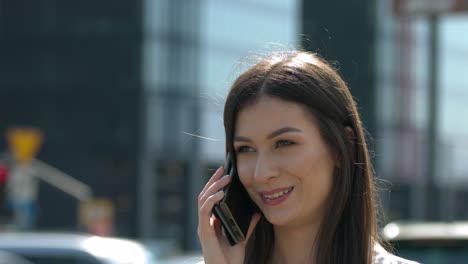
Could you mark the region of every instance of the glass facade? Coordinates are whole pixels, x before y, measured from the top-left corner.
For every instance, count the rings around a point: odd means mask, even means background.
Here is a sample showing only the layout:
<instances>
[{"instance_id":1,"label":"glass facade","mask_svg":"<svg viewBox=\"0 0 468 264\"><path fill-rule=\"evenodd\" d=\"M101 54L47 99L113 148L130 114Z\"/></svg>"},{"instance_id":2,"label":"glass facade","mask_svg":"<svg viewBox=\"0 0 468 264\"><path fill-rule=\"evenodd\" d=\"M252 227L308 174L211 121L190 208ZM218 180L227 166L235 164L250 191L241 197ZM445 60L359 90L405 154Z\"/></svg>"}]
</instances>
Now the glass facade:
<instances>
[{"instance_id":1,"label":"glass facade","mask_svg":"<svg viewBox=\"0 0 468 264\"><path fill-rule=\"evenodd\" d=\"M390 180L393 186L386 186L392 192L384 192L388 220L405 219L427 219L428 215L427 208L436 219L450 220L467 218L467 210L460 206L468 190L468 168L465 159L466 155L468 130L467 107L463 102L468 99L468 90L466 77L468 52L467 37L462 32L468 31L468 14L448 14L440 15L436 24L438 30L437 53L430 51L431 35L429 16L399 16L392 12L391 1L379 1L378 15L379 19L377 63L378 115L378 140L382 143L377 145L378 164L377 170L381 178ZM430 65L432 56L436 56L436 85L437 91L435 116L430 114ZM432 165L428 153L431 142L429 133L431 123L435 121L437 139L434 146L436 162ZM428 180L431 168L434 168L434 192L429 193Z\"/></svg>"},{"instance_id":2,"label":"glass facade","mask_svg":"<svg viewBox=\"0 0 468 264\"><path fill-rule=\"evenodd\" d=\"M146 0L144 6L143 67L142 71L144 86L144 130L141 167L142 171L139 183L141 209L139 215L139 224L140 234L144 237L170 240L185 249L198 248L198 240L196 236L197 218L197 195L214 169L224 162L224 131L222 119L222 112L226 95L231 83L241 71L242 58L254 52L261 52L296 47L298 42L299 19L298 14L300 1L223 1L207 0L194 2L177 0L154 1ZM168 183L168 177L173 179Z\"/></svg>"},{"instance_id":3,"label":"glass facade","mask_svg":"<svg viewBox=\"0 0 468 264\"><path fill-rule=\"evenodd\" d=\"M440 128L442 149L447 151L440 155L447 158L441 166L441 171L443 171L448 175L442 175L444 185L458 186L462 185L468 188L468 164L465 159L468 155L468 104L466 104L468 97L468 67L467 63L468 57L468 36L463 33L468 31L468 15L461 15L457 16L450 16L442 18L440 22L441 45L440 62L440 106L441 110L440 115Z\"/></svg>"},{"instance_id":4,"label":"glass facade","mask_svg":"<svg viewBox=\"0 0 468 264\"><path fill-rule=\"evenodd\" d=\"M20 126L31 126L40 128L46 137L38 158L91 186L94 196L109 198L117 209L114 224L116 235L135 236L136 187L133 178L137 170L136 160L138 127L138 104L140 93L141 18L139 1L86 1L76 2L48 1L3 1L0 5L0 131L2 138L9 127ZM46 183L40 183L39 202L37 229L55 229L76 230L78 226L78 201ZM0 140L0 149L3 153L7 148L5 140Z\"/></svg>"},{"instance_id":5,"label":"glass facade","mask_svg":"<svg viewBox=\"0 0 468 264\"><path fill-rule=\"evenodd\" d=\"M247 59L249 55L288 48L297 48L299 41L298 36L300 20L298 16L300 1L225 1L207 0L202 3L201 11L200 40L201 44L199 68L200 66L201 107L203 111L203 120L200 134L214 140L208 140L202 141L201 149L202 155L212 162L222 163L224 154L224 129L222 121L222 114L224 103L224 99L232 82L245 68L245 64L252 62Z\"/></svg>"}]
</instances>

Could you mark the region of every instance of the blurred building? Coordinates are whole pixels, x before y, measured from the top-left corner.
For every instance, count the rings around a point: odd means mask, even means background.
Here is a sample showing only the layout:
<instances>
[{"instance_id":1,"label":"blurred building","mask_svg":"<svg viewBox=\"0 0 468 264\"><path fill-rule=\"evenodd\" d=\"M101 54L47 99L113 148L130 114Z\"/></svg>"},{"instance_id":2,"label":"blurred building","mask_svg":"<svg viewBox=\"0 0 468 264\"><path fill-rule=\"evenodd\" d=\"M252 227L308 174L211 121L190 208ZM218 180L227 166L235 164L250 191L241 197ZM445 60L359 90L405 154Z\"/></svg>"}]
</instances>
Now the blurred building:
<instances>
[{"instance_id":1,"label":"blurred building","mask_svg":"<svg viewBox=\"0 0 468 264\"><path fill-rule=\"evenodd\" d=\"M330 1L318 4L303 0L301 33L305 34L302 43L304 48L318 52L327 59L334 61L356 97L365 127L369 133L368 142L374 157L379 195L382 201L383 223L396 219L443 220L464 219L468 217L468 209L465 205L468 198L468 166L466 162L468 131L467 106L463 103L468 97L465 62L468 58L467 38L463 32L468 32L468 17L466 1L401 1L382 0L378 1Z\"/></svg>"},{"instance_id":2,"label":"blurred building","mask_svg":"<svg viewBox=\"0 0 468 264\"><path fill-rule=\"evenodd\" d=\"M357 100L366 128L372 136L370 146L374 150L377 175L393 184L380 183L387 219L426 218L424 206L428 197L425 181L429 166L427 157L429 112L428 107L428 17L405 18L394 15L391 1L312 1L250 0L226 1L213 0L191 1L174 0L112 1L31 1L1 1L0 9L0 133L8 127L17 125L38 126L46 136L43 149L38 157L90 185L97 197L111 198L116 211L115 230L117 235L170 240L186 249L197 249L197 196L207 179L224 160L224 132L222 118L224 99L231 83L251 60L245 58L253 53L302 47L335 61ZM440 206L435 209L439 218L464 218L468 216L463 204L467 198L468 168L464 158L468 148L468 110L464 101L468 96L465 60L468 56L467 17L446 15L440 19L439 87L438 136L435 181L439 195L437 200L450 206ZM42 184L40 194L39 229L75 229L78 219L76 201L50 186ZM0 141L0 151L6 150L5 141Z\"/></svg>"},{"instance_id":3,"label":"blurred building","mask_svg":"<svg viewBox=\"0 0 468 264\"><path fill-rule=\"evenodd\" d=\"M45 136L44 146L38 157L90 185L97 197L111 199L115 208L115 235L173 240L183 248L196 248L197 205L196 199L205 181L224 160L224 133L222 123L223 102L230 83L242 69L241 59L253 52L297 47L299 1L215 1L147 0L143 1L82 1L78 2L42 1L31 3L24 1L2 1L0 8L0 99L0 130L3 134L10 126L34 126L42 129ZM78 205L76 201L50 186L41 184L39 198L39 229L76 229ZM0 147L2 151L7 149L6 142L1 140Z\"/></svg>"},{"instance_id":4,"label":"blurred building","mask_svg":"<svg viewBox=\"0 0 468 264\"><path fill-rule=\"evenodd\" d=\"M141 101L143 94L141 79L142 24L141 19L141 3L137 1L14 1L0 2L0 134L0 152L7 149L5 137L6 128L16 126L34 126L40 128L45 136L45 142L38 158L62 170L93 187L94 193L98 196L112 199L116 208L116 230L118 234L132 235L136 234L137 191L136 182L138 175L139 146L141 129ZM39 229L77 229L77 201L48 184L41 184L39 196Z\"/></svg>"},{"instance_id":5,"label":"blurred building","mask_svg":"<svg viewBox=\"0 0 468 264\"><path fill-rule=\"evenodd\" d=\"M468 149L468 107L465 102L468 98L468 85L466 61L468 57L468 17L466 1L426 1L390 1L380 0L376 10L377 22L376 68L377 105L376 112L378 132L376 140L377 166L378 175L392 184L383 183L382 188L390 190L382 192L386 209L386 215L389 220L402 219L412 219L451 220L468 218L468 209L465 205L468 198L468 165L466 157Z\"/></svg>"},{"instance_id":6,"label":"blurred building","mask_svg":"<svg viewBox=\"0 0 468 264\"><path fill-rule=\"evenodd\" d=\"M197 209L197 197L207 180L224 161L225 148L222 115L224 100L231 83L245 66L246 58L254 52L298 47L299 1L220 1L214 0L194 1L170 0L156 1L148 0L143 2L144 17L143 34L142 72L144 89L144 143L141 147L142 155L141 165L142 171L139 186L139 233L142 237L175 240L185 249L198 248L198 239L196 229L198 224Z\"/></svg>"}]
</instances>

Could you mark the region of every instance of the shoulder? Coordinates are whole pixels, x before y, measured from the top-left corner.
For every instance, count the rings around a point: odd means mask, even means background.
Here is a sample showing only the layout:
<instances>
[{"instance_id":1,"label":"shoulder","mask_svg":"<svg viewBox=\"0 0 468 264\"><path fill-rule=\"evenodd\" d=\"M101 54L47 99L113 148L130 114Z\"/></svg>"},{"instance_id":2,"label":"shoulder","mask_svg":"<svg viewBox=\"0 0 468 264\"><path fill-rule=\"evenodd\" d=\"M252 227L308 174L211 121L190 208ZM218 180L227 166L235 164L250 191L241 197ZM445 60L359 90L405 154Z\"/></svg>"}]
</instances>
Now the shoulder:
<instances>
[{"instance_id":1,"label":"shoulder","mask_svg":"<svg viewBox=\"0 0 468 264\"><path fill-rule=\"evenodd\" d=\"M390 253L385 250L380 244L376 243L374 247L374 255L373 264L419 264L416 262L412 261L401 258Z\"/></svg>"}]
</instances>

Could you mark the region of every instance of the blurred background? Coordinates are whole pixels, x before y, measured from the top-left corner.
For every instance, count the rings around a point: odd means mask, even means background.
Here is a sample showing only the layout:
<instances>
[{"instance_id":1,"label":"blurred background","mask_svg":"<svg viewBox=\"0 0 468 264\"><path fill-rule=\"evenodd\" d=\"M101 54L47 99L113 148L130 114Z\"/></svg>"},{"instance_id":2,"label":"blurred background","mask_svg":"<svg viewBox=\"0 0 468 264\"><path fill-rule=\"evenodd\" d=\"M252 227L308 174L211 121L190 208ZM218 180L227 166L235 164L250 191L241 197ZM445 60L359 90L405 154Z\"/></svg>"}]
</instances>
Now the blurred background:
<instances>
[{"instance_id":1,"label":"blurred background","mask_svg":"<svg viewBox=\"0 0 468 264\"><path fill-rule=\"evenodd\" d=\"M197 235L197 196L207 179L224 160L224 133L222 115L224 100L231 83L245 67L245 57L255 53L298 48L317 52L327 59L335 61L357 100L370 140L382 205L382 225L395 220L431 220L448 221L468 219L468 65L468 1L444 0L351 0L347 1L265 0L144 0L58 1L0 0L0 192L3 197L1 221L3 230L38 230L83 231L105 236L125 237L143 241L164 241L184 252L200 250Z\"/></svg>"}]
</instances>

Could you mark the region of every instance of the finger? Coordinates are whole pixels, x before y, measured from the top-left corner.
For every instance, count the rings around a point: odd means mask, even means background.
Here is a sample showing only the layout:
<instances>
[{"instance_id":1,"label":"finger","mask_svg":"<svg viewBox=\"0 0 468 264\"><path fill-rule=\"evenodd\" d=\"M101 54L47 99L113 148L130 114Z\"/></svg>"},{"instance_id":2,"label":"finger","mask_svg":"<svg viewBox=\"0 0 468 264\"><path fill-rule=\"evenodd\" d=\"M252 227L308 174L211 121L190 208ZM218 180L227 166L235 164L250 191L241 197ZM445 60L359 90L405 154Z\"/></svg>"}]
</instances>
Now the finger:
<instances>
[{"instance_id":1,"label":"finger","mask_svg":"<svg viewBox=\"0 0 468 264\"><path fill-rule=\"evenodd\" d=\"M206 191L209 187L210 186L215 182L221 178L221 175L222 177L224 173L224 169L223 166L220 166L215 172L209 180L205 185L201 192L200 193L200 197L201 195L201 194L206 192Z\"/></svg>"},{"instance_id":2,"label":"finger","mask_svg":"<svg viewBox=\"0 0 468 264\"><path fill-rule=\"evenodd\" d=\"M218 167L214 174L212 176L205 185L203 190L201 191L205 191L206 190L208 186L212 185L215 181L219 180L224 174L224 170L223 166L219 166L221 167Z\"/></svg>"},{"instance_id":3,"label":"finger","mask_svg":"<svg viewBox=\"0 0 468 264\"><path fill-rule=\"evenodd\" d=\"M246 241L248 241L250 237L253 233L253 230L254 232L256 226L260 220L261 219L261 215L259 213L255 213L252 217L247 234L245 242Z\"/></svg>"},{"instance_id":4,"label":"finger","mask_svg":"<svg viewBox=\"0 0 468 264\"><path fill-rule=\"evenodd\" d=\"M231 177L230 175L226 175L214 183L210 186L208 188L205 192L200 195L199 200L199 204L203 204L208 197L221 190L226 186L229 184Z\"/></svg>"},{"instance_id":5,"label":"finger","mask_svg":"<svg viewBox=\"0 0 468 264\"><path fill-rule=\"evenodd\" d=\"M204 237L207 234L213 235L215 234L214 229L211 223L211 212L214 205L216 203L221 200L224 196L224 191L220 191L216 193L207 198L203 205L199 208L199 234L200 238Z\"/></svg>"}]
</instances>

